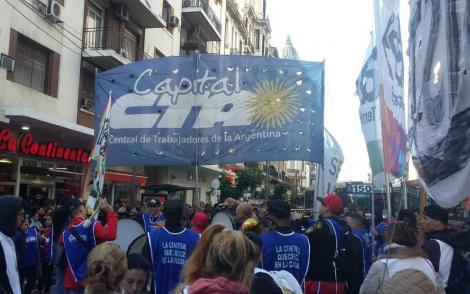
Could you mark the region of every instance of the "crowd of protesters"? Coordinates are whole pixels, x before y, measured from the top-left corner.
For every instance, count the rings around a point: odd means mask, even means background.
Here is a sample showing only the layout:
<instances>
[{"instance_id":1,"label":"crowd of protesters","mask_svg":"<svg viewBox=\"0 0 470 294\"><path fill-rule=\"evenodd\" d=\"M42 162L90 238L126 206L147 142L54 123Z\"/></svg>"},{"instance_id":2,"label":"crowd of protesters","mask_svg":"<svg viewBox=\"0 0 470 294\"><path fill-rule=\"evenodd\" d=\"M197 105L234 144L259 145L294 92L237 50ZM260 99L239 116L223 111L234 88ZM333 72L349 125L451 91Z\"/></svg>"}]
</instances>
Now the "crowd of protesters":
<instances>
[{"instance_id":1,"label":"crowd of protesters","mask_svg":"<svg viewBox=\"0 0 470 294\"><path fill-rule=\"evenodd\" d=\"M470 294L470 228L466 226L460 230L451 230L448 225L448 212L436 205L428 205L422 215L402 209L394 219L377 218L374 228L361 212L344 212L342 199L333 193L319 199L321 206L318 218L291 210L287 201L271 200L261 205L230 199L214 207L203 203L193 208L177 200L169 199L163 204L156 198L131 209L122 204L112 207L105 200L101 200L98 220L88 219L82 201L71 196L54 209L47 207L33 207L23 202L20 197L0 196L0 293L65 293L69 294L120 293L130 294L145 293L241 293L455 293ZM117 220L122 218L130 218L140 223L147 236L141 254L126 254L119 247L108 242L117 239ZM223 212L233 225L211 224L211 219L219 212Z\"/></svg>"}]
</instances>

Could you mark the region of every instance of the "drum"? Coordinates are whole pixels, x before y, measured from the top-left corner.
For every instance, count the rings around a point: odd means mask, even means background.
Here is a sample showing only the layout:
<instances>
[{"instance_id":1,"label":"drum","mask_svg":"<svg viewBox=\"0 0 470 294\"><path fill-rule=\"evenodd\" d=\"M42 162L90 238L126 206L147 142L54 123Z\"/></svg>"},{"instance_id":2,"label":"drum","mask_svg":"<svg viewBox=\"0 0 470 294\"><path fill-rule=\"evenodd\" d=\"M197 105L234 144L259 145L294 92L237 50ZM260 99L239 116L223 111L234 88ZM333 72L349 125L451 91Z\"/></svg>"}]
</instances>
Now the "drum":
<instances>
[{"instance_id":1,"label":"drum","mask_svg":"<svg viewBox=\"0 0 470 294\"><path fill-rule=\"evenodd\" d=\"M138 254L142 254L142 250L145 244L147 239L147 235L145 234L142 235L138 237L130 244L126 253L128 255L134 253Z\"/></svg>"},{"instance_id":2,"label":"drum","mask_svg":"<svg viewBox=\"0 0 470 294\"><path fill-rule=\"evenodd\" d=\"M224 211L220 211L214 215L212 219L211 224L221 224L225 226L226 228L231 229L235 229L235 225L234 221L232 217L229 213Z\"/></svg>"},{"instance_id":3,"label":"drum","mask_svg":"<svg viewBox=\"0 0 470 294\"><path fill-rule=\"evenodd\" d=\"M127 252L130 245L139 237L143 235L145 236L145 232L141 225L137 221L129 219L119 219L117 227L117 236L116 240L109 242L117 245L125 252Z\"/></svg>"}]
</instances>

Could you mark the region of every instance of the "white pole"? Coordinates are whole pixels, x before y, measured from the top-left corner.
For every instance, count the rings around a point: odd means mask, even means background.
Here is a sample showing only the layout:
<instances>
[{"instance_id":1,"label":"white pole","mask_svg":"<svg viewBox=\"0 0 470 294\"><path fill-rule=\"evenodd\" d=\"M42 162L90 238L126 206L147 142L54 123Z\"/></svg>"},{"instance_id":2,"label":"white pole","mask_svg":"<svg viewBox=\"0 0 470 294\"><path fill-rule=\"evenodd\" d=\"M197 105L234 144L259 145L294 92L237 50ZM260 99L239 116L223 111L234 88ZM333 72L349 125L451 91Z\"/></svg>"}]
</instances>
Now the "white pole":
<instances>
[{"instance_id":1,"label":"white pole","mask_svg":"<svg viewBox=\"0 0 470 294\"><path fill-rule=\"evenodd\" d=\"M317 201L318 198L323 196L325 196L320 193L324 193L322 192L320 187L324 187L320 184L321 179L322 171L319 170L322 169L323 171L322 165L321 165L317 163L316 166L316 186L314 196L314 201L313 205L314 211L314 218L317 219L318 219L319 215L319 209L320 205L319 201Z\"/></svg>"},{"instance_id":2,"label":"white pole","mask_svg":"<svg viewBox=\"0 0 470 294\"><path fill-rule=\"evenodd\" d=\"M408 205L407 188L407 176L403 177L402 176L403 189L403 193L404 195L403 194L404 209L408 209Z\"/></svg>"},{"instance_id":3,"label":"white pole","mask_svg":"<svg viewBox=\"0 0 470 294\"><path fill-rule=\"evenodd\" d=\"M372 188L371 193L371 216L372 214L371 225L374 230L375 228L375 199L374 182L374 175L372 171L371 172L371 184Z\"/></svg>"},{"instance_id":4,"label":"white pole","mask_svg":"<svg viewBox=\"0 0 470 294\"><path fill-rule=\"evenodd\" d=\"M388 172L385 172L386 188L387 207L388 215L388 222L391 223L392 219L392 212L391 203L390 186L389 177Z\"/></svg>"},{"instance_id":5,"label":"white pole","mask_svg":"<svg viewBox=\"0 0 470 294\"><path fill-rule=\"evenodd\" d=\"M21 196L18 194L20 194L21 176L21 167L23 163L23 159L21 158L19 158L17 163L16 176L15 182L14 195L17 196ZM27 195L22 195L25 196Z\"/></svg>"}]
</instances>

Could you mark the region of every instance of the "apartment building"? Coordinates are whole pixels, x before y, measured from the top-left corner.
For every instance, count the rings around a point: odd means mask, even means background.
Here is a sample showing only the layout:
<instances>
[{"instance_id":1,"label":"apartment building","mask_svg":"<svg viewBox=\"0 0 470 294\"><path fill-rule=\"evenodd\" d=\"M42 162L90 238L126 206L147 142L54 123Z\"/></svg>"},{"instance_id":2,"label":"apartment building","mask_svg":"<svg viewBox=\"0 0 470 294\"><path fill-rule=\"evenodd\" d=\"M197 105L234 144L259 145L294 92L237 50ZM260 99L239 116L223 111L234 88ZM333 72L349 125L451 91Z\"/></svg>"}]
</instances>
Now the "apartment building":
<instances>
[{"instance_id":1,"label":"apartment building","mask_svg":"<svg viewBox=\"0 0 470 294\"><path fill-rule=\"evenodd\" d=\"M270 30L269 21L265 13L266 0L32 0L0 0L0 52L2 56L0 73L0 194L8 193L36 199L59 199L65 195L78 194L83 173L93 144L95 74L118 66L141 60L192 53L196 50L209 53L231 54L271 55L273 51L269 45ZM190 202L197 186L203 201L215 200L211 191L211 181L221 174L222 169L216 166L205 166L199 168L199 182L196 186L195 167L108 167L104 194L116 199L129 196L134 190L131 186L134 178L137 185L152 187L154 191L164 189Z\"/></svg>"},{"instance_id":2,"label":"apartment building","mask_svg":"<svg viewBox=\"0 0 470 294\"><path fill-rule=\"evenodd\" d=\"M224 31L224 45L220 54L250 55L265 56L272 56L272 49L269 42L270 38L271 30L269 19L266 14L266 0L226 0L226 11Z\"/></svg>"},{"instance_id":3,"label":"apartment building","mask_svg":"<svg viewBox=\"0 0 470 294\"><path fill-rule=\"evenodd\" d=\"M88 160L90 148L93 138L93 130L77 124L77 94L79 90L79 82L81 62L81 46L84 10L84 0L60 0L54 1L32 0L0 1L0 51L1 55L0 80L0 110L2 118L0 122L0 194L14 194L38 200L57 197L78 192L84 165Z\"/></svg>"}]
</instances>

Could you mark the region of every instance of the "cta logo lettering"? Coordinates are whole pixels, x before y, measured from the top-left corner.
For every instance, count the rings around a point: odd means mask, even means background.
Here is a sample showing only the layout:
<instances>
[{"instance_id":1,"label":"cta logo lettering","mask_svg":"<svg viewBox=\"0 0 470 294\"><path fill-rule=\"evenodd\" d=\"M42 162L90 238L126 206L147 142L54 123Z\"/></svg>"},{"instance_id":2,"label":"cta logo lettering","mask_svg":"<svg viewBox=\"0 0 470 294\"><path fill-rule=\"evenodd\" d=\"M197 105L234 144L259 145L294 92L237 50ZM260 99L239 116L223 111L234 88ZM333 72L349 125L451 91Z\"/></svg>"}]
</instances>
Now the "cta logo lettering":
<instances>
[{"instance_id":1,"label":"cta logo lettering","mask_svg":"<svg viewBox=\"0 0 470 294\"><path fill-rule=\"evenodd\" d=\"M180 95L175 103L174 96L168 93L158 95L151 92L144 95L139 95L132 93L121 96L111 107L110 123L111 129L140 129L163 128L172 128L176 129L185 127L192 128L210 128L217 125L222 126L243 126L250 125L251 122L245 109L245 105L252 97L252 92L246 91L242 91L228 96L224 93L214 94L207 93L195 95L191 93Z\"/></svg>"}]
</instances>

